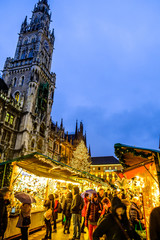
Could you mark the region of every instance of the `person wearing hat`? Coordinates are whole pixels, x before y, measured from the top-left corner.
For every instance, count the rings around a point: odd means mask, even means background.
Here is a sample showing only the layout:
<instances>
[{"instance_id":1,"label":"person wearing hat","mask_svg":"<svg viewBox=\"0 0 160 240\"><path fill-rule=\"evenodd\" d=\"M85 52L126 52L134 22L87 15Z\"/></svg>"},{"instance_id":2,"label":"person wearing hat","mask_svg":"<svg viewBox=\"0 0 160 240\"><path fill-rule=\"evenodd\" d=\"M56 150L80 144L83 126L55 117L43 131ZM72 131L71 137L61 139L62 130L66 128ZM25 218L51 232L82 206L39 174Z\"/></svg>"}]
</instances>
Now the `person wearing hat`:
<instances>
[{"instance_id":1,"label":"person wearing hat","mask_svg":"<svg viewBox=\"0 0 160 240\"><path fill-rule=\"evenodd\" d=\"M2 240L4 239L4 235L7 228L8 220L7 204L8 206L10 203L9 199L10 197L10 191L8 187L4 187L0 189L0 239Z\"/></svg>"},{"instance_id":2,"label":"person wearing hat","mask_svg":"<svg viewBox=\"0 0 160 240\"><path fill-rule=\"evenodd\" d=\"M121 201L118 197L114 197L112 201L112 212L108 214L105 218L95 230L93 234L93 240L99 240L104 234L107 236L107 240L114 240L112 239L119 240L139 240L141 239L139 235L136 233L134 229L132 229L128 219L127 220L126 212L126 208L125 204L121 202Z\"/></svg>"}]
</instances>

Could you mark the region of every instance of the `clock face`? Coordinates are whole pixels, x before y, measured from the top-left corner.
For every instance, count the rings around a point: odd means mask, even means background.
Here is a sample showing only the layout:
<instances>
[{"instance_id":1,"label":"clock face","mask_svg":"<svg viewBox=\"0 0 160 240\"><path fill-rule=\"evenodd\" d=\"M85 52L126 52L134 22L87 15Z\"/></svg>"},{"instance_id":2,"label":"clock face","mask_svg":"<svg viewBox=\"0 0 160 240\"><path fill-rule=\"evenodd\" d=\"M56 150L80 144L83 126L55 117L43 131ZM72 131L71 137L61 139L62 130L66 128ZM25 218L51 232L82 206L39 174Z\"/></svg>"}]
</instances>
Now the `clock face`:
<instances>
[{"instance_id":1,"label":"clock face","mask_svg":"<svg viewBox=\"0 0 160 240\"><path fill-rule=\"evenodd\" d=\"M47 51L49 51L49 45L47 41L44 41L44 46Z\"/></svg>"}]
</instances>

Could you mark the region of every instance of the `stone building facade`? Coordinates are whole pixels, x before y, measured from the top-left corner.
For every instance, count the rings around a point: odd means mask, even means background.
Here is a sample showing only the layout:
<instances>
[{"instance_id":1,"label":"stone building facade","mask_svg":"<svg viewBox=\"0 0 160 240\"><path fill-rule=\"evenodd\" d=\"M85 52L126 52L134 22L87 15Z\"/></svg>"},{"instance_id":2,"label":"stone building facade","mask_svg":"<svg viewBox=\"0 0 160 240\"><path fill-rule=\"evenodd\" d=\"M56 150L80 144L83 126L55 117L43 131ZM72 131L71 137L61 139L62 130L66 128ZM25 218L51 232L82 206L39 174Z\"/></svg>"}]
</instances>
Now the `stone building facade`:
<instances>
[{"instance_id":1,"label":"stone building facade","mask_svg":"<svg viewBox=\"0 0 160 240\"><path fill-rule=\"evenodd\" d=\"M91 160L91 174L92 174L98 177L103 178L103 179L113 183L118 179L118 174L117 176L116 172L122 170L122 166L116 158L112 156L105 156L103 157L92 157Z\"/></svg>"},{"instance_id":2,"label":"stone building facade","mask_svg":"<svg viewBox=\"0 0 160 240\"><path fill-rule=\"evenodd\" d=\"M78 141L82 138L86 143L86 137L83 133L83 125L81 122L79 130L76 122L76 129L74 134L65 133L62 119L60 126L52 121L50 116L53 103L56 80L56 74L51 71L51 65L55 39L54 34L54 29L50 31L51 14L47 0L39 0L33 10L31 19L28 23L27 16L21 26L19 37L14 58L7 58L4 66L2 78L0 81L0 146L1 160L9 159L33 152L40 152L52 158L69 163L70 159Z\"/></svg>"}]
</instances>

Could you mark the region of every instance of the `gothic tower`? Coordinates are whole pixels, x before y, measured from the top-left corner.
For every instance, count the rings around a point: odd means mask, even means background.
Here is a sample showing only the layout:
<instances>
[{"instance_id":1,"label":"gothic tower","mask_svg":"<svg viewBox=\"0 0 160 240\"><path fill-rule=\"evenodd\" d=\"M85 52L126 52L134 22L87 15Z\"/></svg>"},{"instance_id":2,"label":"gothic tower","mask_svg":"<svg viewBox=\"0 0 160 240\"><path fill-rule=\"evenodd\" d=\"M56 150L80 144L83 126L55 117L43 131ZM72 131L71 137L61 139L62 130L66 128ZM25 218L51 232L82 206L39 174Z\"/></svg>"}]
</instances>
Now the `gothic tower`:
<instances>
[{"instance_id":1,"label":"gothic tower","mask_svg":"<svg viewBox=\"0 0 160 240\"><path fill-rule=\"evenodd\" d=\"M20 104L22 111L20 126L16 142L16 149L22 149L27 153L38 149L45 154L47 150L48 137L50 125L50 115L53 102L54 93L56 77L55 73L50 72L55 39L54 34L54 30L50 31L51 14L47 0L39 0L37 4L35 5L30 22L27 22L27 16L21 26L18 42L14 58L7 58L4 66L3 75L4 82L11 88L11 93L14 99Z\"/></svg>"}]
</instances>

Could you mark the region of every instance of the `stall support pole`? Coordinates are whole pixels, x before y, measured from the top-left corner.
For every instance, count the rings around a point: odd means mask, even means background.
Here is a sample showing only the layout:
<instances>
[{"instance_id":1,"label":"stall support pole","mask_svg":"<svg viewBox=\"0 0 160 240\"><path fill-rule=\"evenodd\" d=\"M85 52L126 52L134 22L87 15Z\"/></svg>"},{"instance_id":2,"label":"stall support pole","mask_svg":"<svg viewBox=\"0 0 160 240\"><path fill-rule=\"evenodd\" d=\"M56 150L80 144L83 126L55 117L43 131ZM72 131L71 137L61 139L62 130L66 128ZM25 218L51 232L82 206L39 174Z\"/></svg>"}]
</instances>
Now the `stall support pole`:
<instances>
[{"instance_id":1,"label":"stall support pole","mask_svg":"<svg viewBox=\"0 0 160 240\"><path fill-rule=\"evenodd\" d=\"M47 179L46 190L45 198L47 199L48 198L49 186L49 179Z\"/></svg>"},{"instance_id":2,"label":"stall support pole","mask_svg":"<svg viewBox=\"0 0 160 240\"><path fill-rule=\"evenodd\" d=\"M146 239L148 239L148 231L146 221L146 216L145 212L144 203L143 190L142 193L142 202L143 208L144 218L146 231Z\"/></svg>"},{"instance_id":3,"label":"stall support pole","mask_svg":"<svg viewBox=\"0 0 160 240\"><path fill-rule=\"evenodd\" d=\"M3 173L2 186L1 185L2 189L4 185L4 182L6 171L7 164L5 164Z\"/></svg>"},{"instance_id":4,"label":"stall support pole","mask_svg":"<svg viewBox=\"0 0 160 240\"><path fill-rule=\"evenodd\" d=\"M13 186L12 186L14 183L13 179L16 165L14 163L13 165L12 174L10 184L10 188L11 190Z\"/></svg>"}]
</instances>

